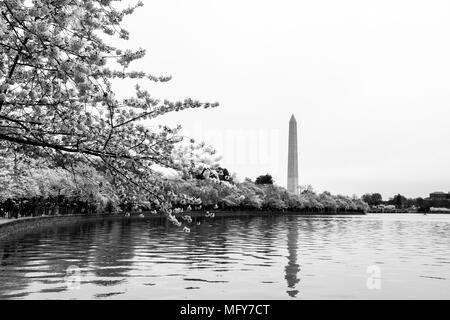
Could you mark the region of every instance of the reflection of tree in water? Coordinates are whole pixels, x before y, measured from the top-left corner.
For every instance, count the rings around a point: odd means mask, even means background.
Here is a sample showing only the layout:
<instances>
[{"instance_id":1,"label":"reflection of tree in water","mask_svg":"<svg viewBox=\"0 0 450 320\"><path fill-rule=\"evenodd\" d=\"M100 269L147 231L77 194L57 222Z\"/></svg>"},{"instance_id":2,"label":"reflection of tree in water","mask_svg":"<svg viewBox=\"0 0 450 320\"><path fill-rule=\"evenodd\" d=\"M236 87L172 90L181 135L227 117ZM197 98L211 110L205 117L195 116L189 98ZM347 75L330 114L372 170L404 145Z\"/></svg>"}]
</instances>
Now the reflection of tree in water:
<instances>
[{"instance_id":1,"label":"reflection of tree in water","mask_svg":"<svg viewBox=\"0 0 450 320\"><path fill-rule=\"evenodd\" d=\"M82 245L89 243L85 238L84 232L88 226L83 223L77 223L67 227L60 227L27 234L14 236L6 240L0 241L0 297L22 297L27 295L32 292L25 291L32 282L38 282L46 286L45 292L60 292L66 290L64 279L68 267L75 265L81 268L88 264L88 258L86 254L88 247ZM78 241L81 237L84 241ZM57 260L55 256L61 257ZM73 247L77 247L75 252Z\"/></svg>"},{"instance_id":2,"label":"reflection of tree in water","mask_svg":"<svg viewBox=\"0 0 450 320\"><path fill-rule=\"evenodd\" d=\"M42 230L33 234L28 234L5 240L0 242L0 297L4 298L13 297L22 297L38 292L53 293L67 290L66 279L68 268L73 266L81 269L81 284L90 283L102 286L112 286L132 278L136 274L130 274L130 270L135 270L136 245L140 245L146 250L158 245L158 241L164 242L164 239L174 233L167 224L167 219L151 219L151 229L147 221L132 219L119 219L91 220L60 227ZM39 283L37 292L29 291Z\"/></svg>"},{"instance_id":3,"label":"reflection of tree in water","mask_svg":"<svg viewBox=\"0 0 450 320\"><path fill-rule=\"evenodd\" d=\"M287 238L288 259L288 263L285 268L285 278L287 281L288 288L287 292L290 297L296 297L299 291L296 288L296 286L300 281L298 274L300 270L300 266L297 262L298 236L298 229L297 220L291 218L293 217L289 217L286 222L288 227Z\"/></svg>"},{"instance_id":4,"label":"reflection of tree in water","mask_svg":"<svg viewBox=\"0 0 450 320\"><path fill-rule=\"evenodd\" d=\"M127 279L131 279L140 274L130 274L131 271L136 270L135 261L136 256L147 254L139 252L143 247L145 251L150 251L155 245L155 241L161 241L163 235L168 233L166 222L167 219L151 219L151 228L146 220L127 219L119 221L104 221L101 225L97 224L92 243L90 257L95 268L94 273L98 278L92 282L98 285L111 286L123 282Z\"/></svg>"},{"instance_id":5,"label":"reflection of tree in water","mask_svg":"<svg viewBox=\"0 0 450 320\"><path fill-rule=\"evenodd\" d=\"M0 243L0 299L9 297L9 293L24 290L28 286L29 280L24 276L24 272L20 262L25 260L22 257L21 251L31 246L31 242L21 243L16 240L8 241Z\"/></svg>"}]
</instances>

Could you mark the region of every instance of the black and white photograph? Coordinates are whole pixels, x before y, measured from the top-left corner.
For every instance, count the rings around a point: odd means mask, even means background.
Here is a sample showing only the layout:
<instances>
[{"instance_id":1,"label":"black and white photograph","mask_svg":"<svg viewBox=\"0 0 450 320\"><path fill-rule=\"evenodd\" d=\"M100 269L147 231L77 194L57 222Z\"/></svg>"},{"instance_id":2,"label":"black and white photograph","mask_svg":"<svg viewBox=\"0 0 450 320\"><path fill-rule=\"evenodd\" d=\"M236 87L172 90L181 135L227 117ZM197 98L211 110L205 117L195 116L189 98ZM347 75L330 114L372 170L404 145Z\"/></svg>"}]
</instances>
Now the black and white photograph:
<instances>
[{"instance_id":1,"label":"black and white photograph","mask_svg":"<svg viewBox=\"0 0 450 320\"><path fill-rule=\"evenodd\" d=\"M276 301L295 303L308 300L450 300L450 0L143 0L0 0L0 300L107 300L179 301L166 308L180 319L230 318L251 315L263 318L274 311ZM220 306L206 303L224 301Z\"/></svg>"}]
</instances>

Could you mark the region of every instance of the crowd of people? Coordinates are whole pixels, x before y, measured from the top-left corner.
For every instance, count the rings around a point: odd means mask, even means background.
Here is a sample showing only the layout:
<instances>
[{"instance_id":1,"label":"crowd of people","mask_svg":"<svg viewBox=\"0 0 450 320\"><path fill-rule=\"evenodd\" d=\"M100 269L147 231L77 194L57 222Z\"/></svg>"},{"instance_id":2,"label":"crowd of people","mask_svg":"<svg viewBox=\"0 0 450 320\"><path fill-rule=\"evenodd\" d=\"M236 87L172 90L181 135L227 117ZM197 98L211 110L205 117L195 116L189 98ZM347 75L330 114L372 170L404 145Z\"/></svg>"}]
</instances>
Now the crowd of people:
<instances>
[{"instance_id":1,"label":"crowd of people","mask_svg":"<svg viewBox=\"0 0 450 320\"><path fill-rule=\"evenodd\" d=\"M18 218L25 217L48 216L55 215L82 214L84 213L89 214L97 212L97 207L92 203L74 198L68 198L64 196L54 197L51 196L47 197L37 197L13 199L9 198L2 202L0 202L0 218Z\"/></svg>"}]
</instances>

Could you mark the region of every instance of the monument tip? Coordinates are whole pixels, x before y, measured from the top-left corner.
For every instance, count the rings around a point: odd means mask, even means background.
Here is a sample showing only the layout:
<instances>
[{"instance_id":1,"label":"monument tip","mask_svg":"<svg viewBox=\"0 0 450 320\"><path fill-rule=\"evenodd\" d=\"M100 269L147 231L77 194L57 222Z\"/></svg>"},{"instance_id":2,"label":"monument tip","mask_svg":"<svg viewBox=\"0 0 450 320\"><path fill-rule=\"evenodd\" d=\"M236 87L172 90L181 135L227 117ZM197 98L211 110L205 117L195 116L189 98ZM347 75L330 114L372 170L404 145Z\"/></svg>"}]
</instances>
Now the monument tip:
<instances>
[{"instance_id":1,"label":"monument tip","mask_svg":"<svg viewBox=\"0 0 450 320\"><path fill-rule=\"evenodd\" d=\"M290 122L296 121L294 114L293 113L290 119Z\"/></svg>"}]
</instances>

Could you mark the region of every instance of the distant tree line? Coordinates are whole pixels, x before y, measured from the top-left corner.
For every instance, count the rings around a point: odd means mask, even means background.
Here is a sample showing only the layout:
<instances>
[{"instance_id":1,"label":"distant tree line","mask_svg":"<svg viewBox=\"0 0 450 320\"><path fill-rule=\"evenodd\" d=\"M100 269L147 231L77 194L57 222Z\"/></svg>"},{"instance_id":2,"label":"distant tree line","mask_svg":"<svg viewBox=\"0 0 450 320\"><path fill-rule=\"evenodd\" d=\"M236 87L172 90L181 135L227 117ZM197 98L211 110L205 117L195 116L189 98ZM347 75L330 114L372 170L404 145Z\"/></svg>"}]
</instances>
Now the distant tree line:
<instances>
[{"instance_id":1,"label":"distant tree line","mask_svg":"<svg viewBox=\"0 0 450 320\"><path fill-rule=\"evenodd\" d=\"M72 173L62 169L37 165L31 160L26 162L18 162L11 158L3 158L0 173L0 216L16 217L63 214L83 213L147 211L160 212L163 205L164 209L176 213L194 211L223 210L240 211L266 211L287 212L285 211L324 213L365 212L369 207L362 199L340 195L332 195L328 192L316 194L311 186L301 188L299 194L291 194L284 188L275 184L270 174L259 176L254 181L247 178L242 182L237 182L227 169L219 166L212 169L202 167L191 170L187 175L165 180L164 187L158 192L165 193L165 199L170 199L169 203L152 198L124 197L120 194L120 190L115 189L113 183L91 168L82 166L74 169Z\"/></svg>"},{"instance_id":2,"label":"distant tree line","mask_svg":"<svg viewBox=\"0 0 450 320\"><path fill-rule=\"evenodd\" d=\"M393 205L399 210L412 208L414 207L420 212L429 212L431 207L450 208L450 201L446 200L425 199L421 197L413 198L408 198L400 194L397 194L387 200L383 200L383 199L380 193L367 193L361 197L364 202L371 206L386 205Z\"/></svg>"},{"instance_id":3,"label":"distant tree line","mask_svg":"<svg viewBox=\"0 0 450 320\"><path fill-rule=\"evenodd\" d=\"M172 182L172 187L176 190L175 194L183 194L193 198L199 199L198 204L193 206L188 203L186 199L177 197L173 199L175 205L190 210L211 210L215 209L237 211L278 211L282 212L291 211L297 212L332 213L355 212L363 212L368 209L368 205L356 196L351 197L340 195L331 195L328 191L318 194L313 191L311 185L305 188L298 194L289 193L286 189L275 184L271 175L267 174L258 177L253 181L247 177L243 182L236 182L232 179L209 181L202 179L184 180L180 179Z\"/></svg>"}]
</instances>

